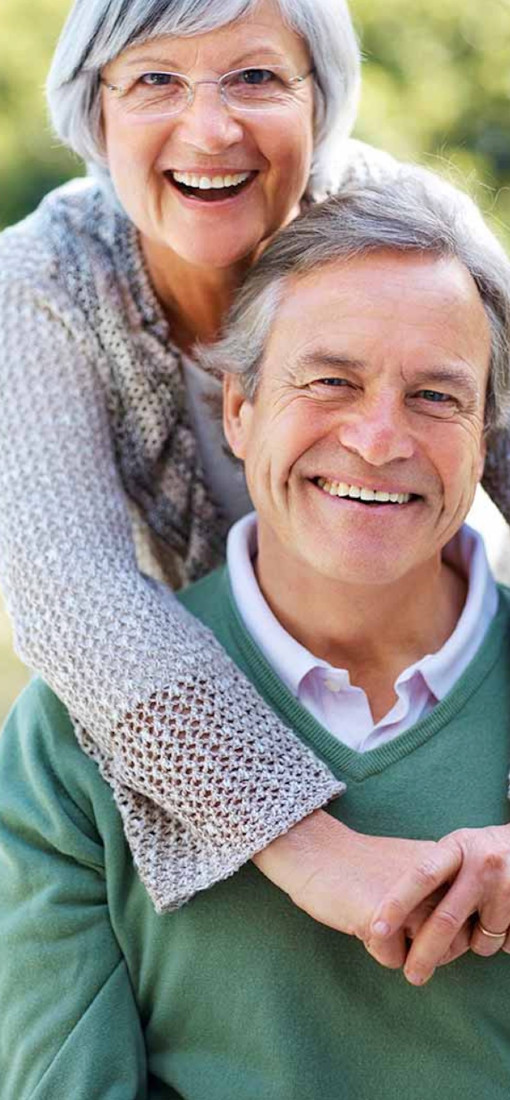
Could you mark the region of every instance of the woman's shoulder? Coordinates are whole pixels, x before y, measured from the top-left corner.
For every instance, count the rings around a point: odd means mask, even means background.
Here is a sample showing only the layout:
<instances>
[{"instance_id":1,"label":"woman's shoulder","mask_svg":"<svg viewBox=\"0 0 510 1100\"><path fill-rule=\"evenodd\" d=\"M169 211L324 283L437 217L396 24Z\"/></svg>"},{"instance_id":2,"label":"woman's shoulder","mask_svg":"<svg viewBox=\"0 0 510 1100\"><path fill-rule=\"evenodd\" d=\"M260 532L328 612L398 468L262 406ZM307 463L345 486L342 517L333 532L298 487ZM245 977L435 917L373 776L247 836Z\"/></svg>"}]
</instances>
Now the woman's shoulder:
<instances>
[{"instance_id":1,"label":"woman's shoulder","mask_svg":"<svg viewBox=\"0 0 510 1100\"><path fill-rule=\"evenodd\" d=\"M35 211L17 224L4 230L0 235L0 284L7 288L14 283L38 291L42 300L65 298L86 313L100 304L106 288L114 284L116 268L129 266L136 231L127 217L116 203L108 189L97 180L85 178L70 181L46 195Z\"/></svg>"},{"instance_id":2,"label":"woman's shoulder","mask_svg":"<svg viewBox=\"0 0 510 1100\"><path fill-rule=\"evenodd\" d=\"M383 150L359 140L351 138L346 143L339 186L340 190L353 184L362 186L377 183L390 177L397 175L403 164L390 154Z\"/></svg>"}]
</instances>

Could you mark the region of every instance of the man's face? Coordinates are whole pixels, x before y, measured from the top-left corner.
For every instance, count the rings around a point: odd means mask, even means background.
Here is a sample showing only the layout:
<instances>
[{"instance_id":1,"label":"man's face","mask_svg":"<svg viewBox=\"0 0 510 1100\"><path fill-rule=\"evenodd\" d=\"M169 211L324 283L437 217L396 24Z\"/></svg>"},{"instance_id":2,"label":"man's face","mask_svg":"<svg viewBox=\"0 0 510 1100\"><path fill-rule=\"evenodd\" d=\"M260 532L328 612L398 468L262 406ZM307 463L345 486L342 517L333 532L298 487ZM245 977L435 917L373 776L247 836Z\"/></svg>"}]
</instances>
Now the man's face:
<instances>
[{"instance_id":1,"label":"man's face","mask_svg":"<svg viewBox=\"0 0 510 1100\"><path fill-rule=\"evenodd\" d=\"M482 470L484 409L490 358L490 327L472 276L457 260L385 251L325 267L305 277L289 281L266 350L257 397L251 402L242 395L238 379L231 375L225 381L225 429L233 450L244 462L249 491L258 514L262 543L281 558L282 567L333 579L364 586L391 583L440 559L441 550L459 528L469 510Z\"/></svg>"}]
</instances>

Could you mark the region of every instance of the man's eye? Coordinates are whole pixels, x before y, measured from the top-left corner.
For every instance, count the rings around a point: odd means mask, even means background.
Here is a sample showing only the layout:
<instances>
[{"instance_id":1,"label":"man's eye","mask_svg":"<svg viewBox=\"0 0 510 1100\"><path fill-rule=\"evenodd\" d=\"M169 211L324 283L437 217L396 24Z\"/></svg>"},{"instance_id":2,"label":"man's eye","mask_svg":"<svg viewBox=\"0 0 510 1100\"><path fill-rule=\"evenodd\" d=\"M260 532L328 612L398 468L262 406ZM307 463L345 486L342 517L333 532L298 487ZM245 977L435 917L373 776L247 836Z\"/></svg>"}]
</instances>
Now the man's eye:
<instances>
[{"instance_id":1,"label":"man's eye","mask_svg":"<svg viewBox=\"0 0 510 1100\"><path fill-rule=\"evenodd\" d=\"M329 387L346 387L350 385L349 381L347 379L339 377L332 377L330 378L323 378L316 380L316 384L325 385Z\"/></svg>"},{"instance_id":2,"label":"man's eye","mask_svg":"<svg viewBox=\"0 0 510 1100\"><path fill-rule=\"evenodd\" d=\"M438 391L428 390L423 390L418 392L416 396L420 397L431 403L444 404L449 403L453 400L450 395Z\"/></svg>"}]
</instances>

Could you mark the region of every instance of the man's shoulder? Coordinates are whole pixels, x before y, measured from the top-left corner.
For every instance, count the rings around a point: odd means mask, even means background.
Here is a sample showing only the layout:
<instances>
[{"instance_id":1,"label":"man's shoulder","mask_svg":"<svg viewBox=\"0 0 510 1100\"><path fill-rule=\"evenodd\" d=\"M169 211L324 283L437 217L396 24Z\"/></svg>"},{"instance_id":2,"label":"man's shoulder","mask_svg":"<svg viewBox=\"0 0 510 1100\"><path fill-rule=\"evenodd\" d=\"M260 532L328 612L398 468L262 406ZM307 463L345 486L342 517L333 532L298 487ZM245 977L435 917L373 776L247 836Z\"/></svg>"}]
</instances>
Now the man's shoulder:
<instances>
[{"instance_id":1,"label":"man's shoulder","mask_svg":"<svg viewBox=\"0 0 510 1100\"><path fill-rule=\"evenodd\" d=\"M498 582L497 587L499 595L499 614L507 621L508 628L510 632L510 586Z\"/></svg>"},{"instance_id":2,"label":"man's shoulder","mask_svg":"<svg viewBox=\"0 0 510 1100\"><path fill-rule=\"evenodd\" d=\"M35 798L44 798L50 790L60 790L62 798L66 790L88 820L94 816L90 809L93 803L104 800L103 788L106 786L94 761L81 749L75 734L73 722L67 709L47 684L38 677L34 677L15 702L7 718L0 736L0 789L7 783L25 791L25 796L30 802L32 790Z\"/></svg>"},{"instance_id":3,"label":"man's shoulder","mask_svg":"<svg viewBox=\"0 0 510 1100\"><path fill-rule=\"evenodd\" d=\"M225 602L229 597L229 591L228 568L224 565L207 574L199 580L187 586L176 593L178 599L188 611L215 632L215 627L223 615L225 608Z\"/></svg>"}]
</instances>

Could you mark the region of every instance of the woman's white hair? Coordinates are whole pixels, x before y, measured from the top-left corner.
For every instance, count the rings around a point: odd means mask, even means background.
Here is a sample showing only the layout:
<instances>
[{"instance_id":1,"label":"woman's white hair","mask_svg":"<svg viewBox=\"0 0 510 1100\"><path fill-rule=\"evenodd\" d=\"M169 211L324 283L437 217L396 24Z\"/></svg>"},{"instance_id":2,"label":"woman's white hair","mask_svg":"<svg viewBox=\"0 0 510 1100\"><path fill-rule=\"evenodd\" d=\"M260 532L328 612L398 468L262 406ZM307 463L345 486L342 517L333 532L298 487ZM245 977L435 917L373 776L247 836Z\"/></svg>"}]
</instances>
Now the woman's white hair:
<instances>
[{"instance_id":1,"label":"woman's white hair","mask_svg":"<svg viewBox=\"0 0 510 1100\"><path fill-rule=\"evenodd\" d=\"M53 127L58 137L96 170L107 171L101 124L100 73L103 67L132 45L166 35L187 37L204 33L228 24L254 11L260 0L75 0L57 45L47 83L47 93ZM314 68L315 102L315 150L307 195L320 199L336 188L342 170L343 146L355 120L358 102L360 77L360 53L346 0L273 0L284 20L307 44Z\"/></svg>"}]
</instances>

